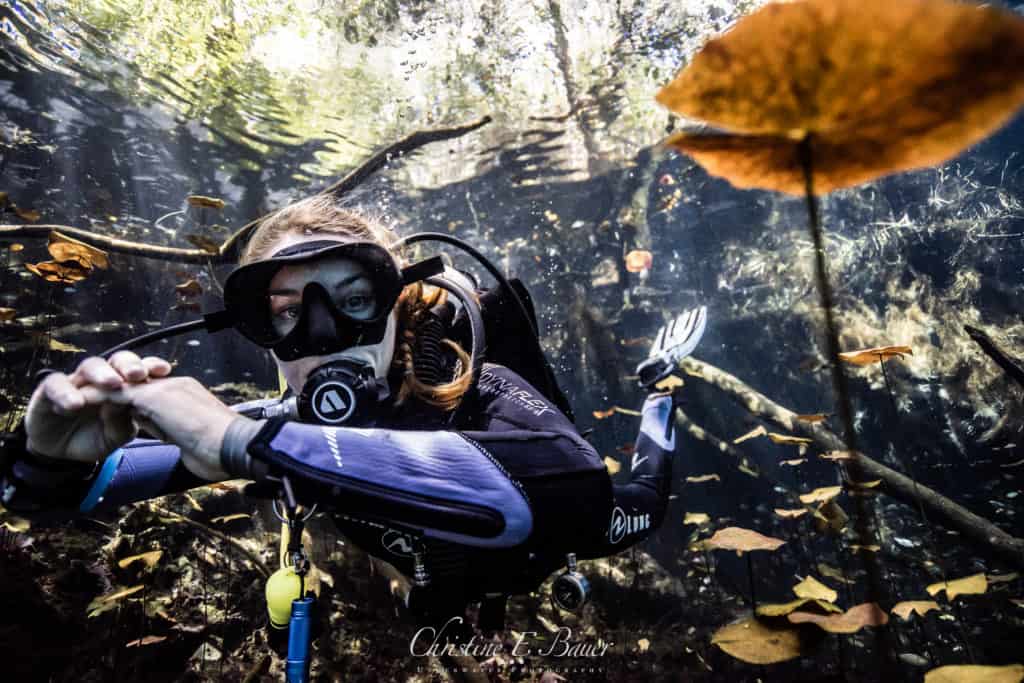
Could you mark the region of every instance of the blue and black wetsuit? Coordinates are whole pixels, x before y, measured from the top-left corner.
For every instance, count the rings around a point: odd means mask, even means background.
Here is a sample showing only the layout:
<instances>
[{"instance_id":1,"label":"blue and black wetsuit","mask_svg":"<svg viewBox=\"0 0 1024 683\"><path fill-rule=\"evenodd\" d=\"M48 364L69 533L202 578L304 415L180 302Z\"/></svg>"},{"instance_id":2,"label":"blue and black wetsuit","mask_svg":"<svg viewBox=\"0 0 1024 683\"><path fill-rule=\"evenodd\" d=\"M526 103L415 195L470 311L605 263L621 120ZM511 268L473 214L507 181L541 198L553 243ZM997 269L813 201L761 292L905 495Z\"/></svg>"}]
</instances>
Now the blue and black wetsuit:
<instances>
[{"instance_id":1,"label":"blue and black wetsuit","mask_svg":"<svg viewBox=\"0 0 1024 683\"><path fill-rule=\"evenodd\" d=\"M299 502L316 503L333 511L341 530L356 544L412 576L412 548L423 548L433 585L468 601L487 593L515 594L531 591L562 565L570 551L582 559L612 555L642 540L662 523L668 501L674 445L672 396L652 395L645 400L628 483L614 486L601 457L557 408L516 373L500 365L484 364L473 409L456 428L442 428L405 416L386 428L343 428L272 419L264 422L248 445L248 453L294 481ZM79 509L84 512L154 497L206 483L194 478L181 466L178 447L150 439L137 439L109 456L91 482Z\"/></svg>"}]
</instances>

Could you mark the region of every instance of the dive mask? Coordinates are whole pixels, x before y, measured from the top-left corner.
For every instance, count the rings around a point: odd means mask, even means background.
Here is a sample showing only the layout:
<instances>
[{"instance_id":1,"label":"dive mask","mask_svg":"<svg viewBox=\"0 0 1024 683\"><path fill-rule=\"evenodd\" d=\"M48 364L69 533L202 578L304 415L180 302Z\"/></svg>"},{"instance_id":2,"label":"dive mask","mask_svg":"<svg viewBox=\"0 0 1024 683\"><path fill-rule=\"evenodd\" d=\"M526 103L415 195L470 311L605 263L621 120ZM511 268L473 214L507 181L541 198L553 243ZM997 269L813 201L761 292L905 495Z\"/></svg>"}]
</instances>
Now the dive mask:
<instances>
[{"instance_id":1,"label":"dive mask","mask_svg":"<svg viewBox=\"0 0 1024 683\"><path fill-rule=\"evenodd\" d=\"M314 240L289 246L276 252L270 257L238 268L229 275L224 286L224 302L236 328L241 334L258 345L271 349L280 360L288 361L307 356L332 354L352 347L379 343L385 335L389 316L404 286L432 273L419 273L428 261L402 270L388 249L372 242L346 242L334 240ZM357 274L339 283L336 291L330 291L320 281L311 281L304 285L299 302L279 310L272 310L270 283L282 266L332 258L343 258L356 262L361 268Z\"/></svg>"}]
</instances>

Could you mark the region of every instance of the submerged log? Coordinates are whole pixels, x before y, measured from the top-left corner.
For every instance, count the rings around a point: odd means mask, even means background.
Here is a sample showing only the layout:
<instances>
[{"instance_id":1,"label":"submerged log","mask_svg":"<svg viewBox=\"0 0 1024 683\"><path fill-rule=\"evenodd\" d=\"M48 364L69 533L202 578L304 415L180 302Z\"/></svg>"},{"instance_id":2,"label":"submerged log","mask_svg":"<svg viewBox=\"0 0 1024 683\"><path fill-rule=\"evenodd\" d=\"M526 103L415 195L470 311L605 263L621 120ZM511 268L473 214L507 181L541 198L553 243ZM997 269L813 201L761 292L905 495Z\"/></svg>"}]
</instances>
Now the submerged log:
<instances>
[{"instance_id":1,"label":"submerged log","mask_svg":"<svg viewBox=\"0 0 1024 683\"><path fill-rule=\"evenodd\" d=\"M995 344L989 335L980 329L966 324L964 328L967 333L996 364L1022 387L1024 387L1024 368Z\"/></svg>"},{"instance_id":2,"label":"submerged log","mask_svg":"<svg viewBox=\"0 0 1024 683\"><path fill-rule=\"evenodd\" d=\"M861 453L851 453L851 459L864 475L882 482L877 490L910 505L923 507L931 521L957 531L1019 567L1024 567L1024 539L1018 538L1004 531L987 519L975 514L949 498ZM808 438L825 450L846 450L842 439L820 424L813 424L797 420L797 414L770 399L731 374L711 364L688 357L679 364L684 372L720 390L756 416L774 423L795 434Z\"/></svg>"}]
</instances>

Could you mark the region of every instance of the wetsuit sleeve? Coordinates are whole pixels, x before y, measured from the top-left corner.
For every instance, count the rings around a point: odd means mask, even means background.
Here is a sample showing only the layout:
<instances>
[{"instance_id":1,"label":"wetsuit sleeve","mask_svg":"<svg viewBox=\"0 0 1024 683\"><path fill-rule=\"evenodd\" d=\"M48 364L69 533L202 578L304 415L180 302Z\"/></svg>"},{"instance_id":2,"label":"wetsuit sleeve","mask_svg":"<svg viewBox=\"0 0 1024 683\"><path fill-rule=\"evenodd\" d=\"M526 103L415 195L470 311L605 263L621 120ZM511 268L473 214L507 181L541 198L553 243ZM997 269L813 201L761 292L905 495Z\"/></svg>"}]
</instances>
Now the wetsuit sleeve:
<instances>
[{"instance_id":1,"label":"wetsuit sleeve","mask_svg":"<svg viewBox=\"0 0 1024 683\"><path fill-rule=\"evenodd\" d=\"M614 485L612 490L613 502L607 524L607 531L602 541L580 553L581 557L601 557L617 553L643 540L661 525L667 508L672 478L672 462L675 445L673 396L656 394L648 397L643 404L641 424L630 466L630 479L628 483Z\"/></svg>"},{"instance_id":2,"label":"wetsuit sleeve","mask_svg":"<svg viewBox=\"0 0 1024 683\"><path fill-rule=\"evenodd\" d=\"M420 530L425 536L476 547L491 548L515 547L529 538L533 521L529 503L520 484L514 480L500 462L476 441L458 432L331 427L274 419L268 421L249 445L249 453L278 472L300 475L292 480L300 499L327 501L337 509L353 515L401 523Z\"/></svg>"}]
</instances>

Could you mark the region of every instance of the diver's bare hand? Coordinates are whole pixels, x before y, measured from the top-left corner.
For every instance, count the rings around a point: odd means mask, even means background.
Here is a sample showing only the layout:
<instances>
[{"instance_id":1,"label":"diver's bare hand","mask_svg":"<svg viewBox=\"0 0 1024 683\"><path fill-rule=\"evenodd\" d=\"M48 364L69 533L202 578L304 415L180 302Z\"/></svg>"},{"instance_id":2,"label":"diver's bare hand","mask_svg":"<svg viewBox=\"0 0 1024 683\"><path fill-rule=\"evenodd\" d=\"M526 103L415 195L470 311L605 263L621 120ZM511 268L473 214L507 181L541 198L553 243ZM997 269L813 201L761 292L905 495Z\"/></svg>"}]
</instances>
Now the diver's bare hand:
<instances>
[{"instance_id":1,"label":"diver's bare hand","mask_svg":"<svg viewBox=\"0 0 1024 683\"><path fill-rule=\"evenodd\" d=\"M26 411L25 420L29 450L34 454L51 458L90 462L98 460L134 438L138 430L132 419L131 406L112 399L124 386L148 382L150 378L166 377L171 371L171 365L165 360L153 356L142 358L128 350L113 354L109 362L97 356L85 358L71 374L51 373L36 387Z\"/></svg>"},{"instance_id":2,"label":"diver's bare hand","mask_svg":"<svg viewBox=\"0 0 1024 683\"><path fill-rule=\"evenodd\" d=\"M221 468L221 445L228 425L241 416L225 404L194 378L185 376L158 379L142 384L126 384L113 400L130 402L133 417L137 424L164 441L178 445L181 451L183 464L196 476L211 481L229 479L228 474Z\"/></svg>"}]
</instances>

